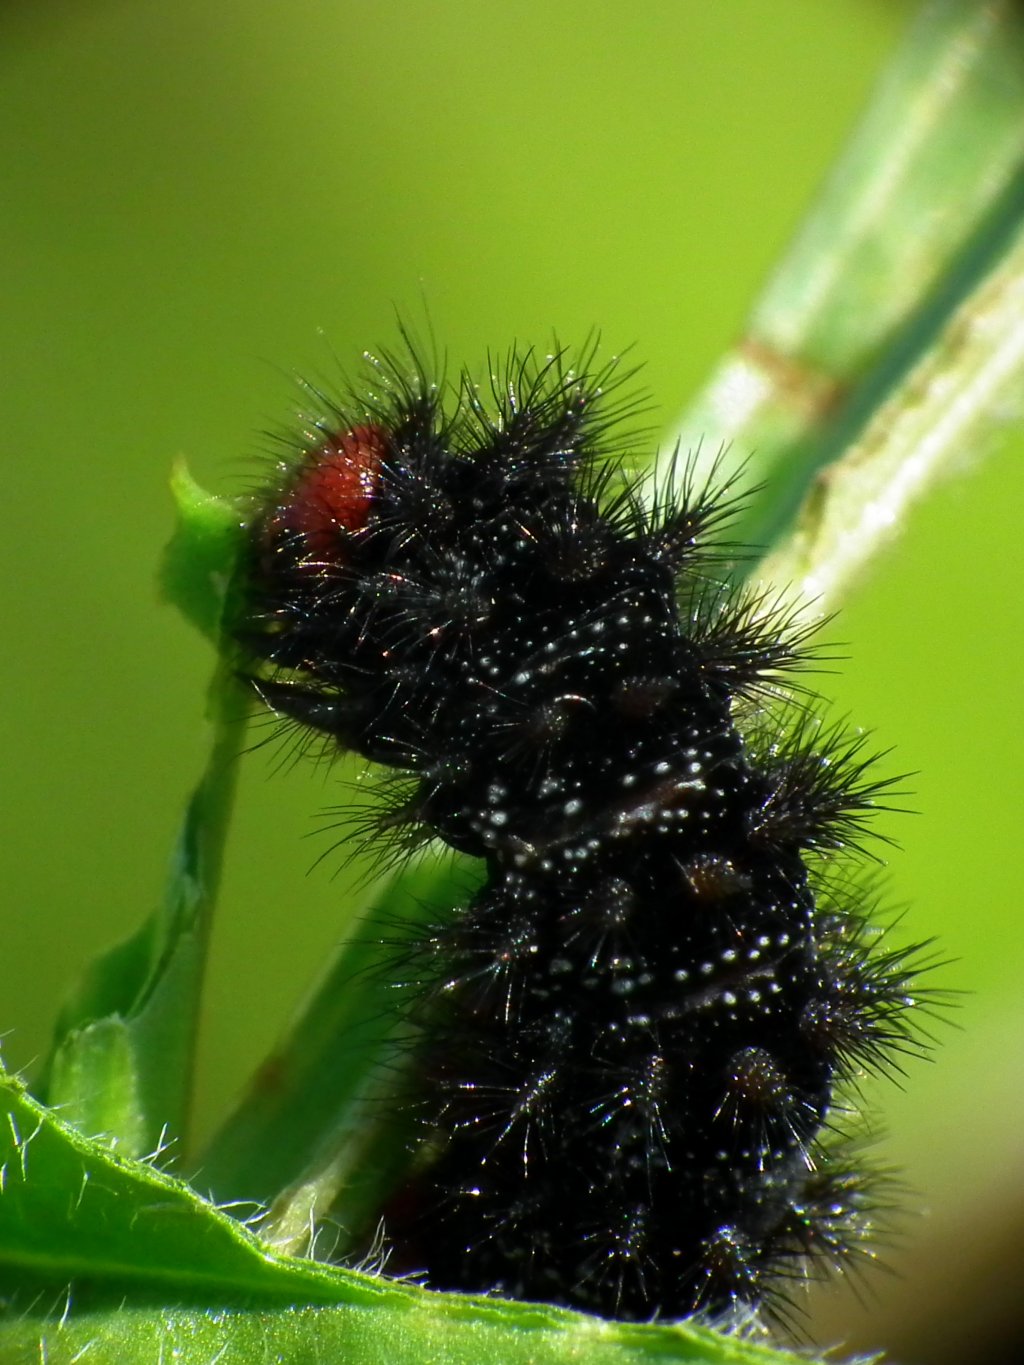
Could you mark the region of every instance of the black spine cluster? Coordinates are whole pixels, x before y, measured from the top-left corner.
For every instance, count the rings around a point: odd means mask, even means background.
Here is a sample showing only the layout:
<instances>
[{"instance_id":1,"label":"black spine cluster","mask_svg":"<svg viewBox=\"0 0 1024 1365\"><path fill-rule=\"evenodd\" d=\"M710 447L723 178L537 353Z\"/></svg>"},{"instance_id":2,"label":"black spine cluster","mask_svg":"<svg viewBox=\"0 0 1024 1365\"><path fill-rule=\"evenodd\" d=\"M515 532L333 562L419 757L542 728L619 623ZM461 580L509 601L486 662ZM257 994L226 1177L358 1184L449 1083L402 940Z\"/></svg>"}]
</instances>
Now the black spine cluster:
<instances>
[{"instance_id":1,"label":"black spine cluster","mask_svg":"<svg viewBox=\"0 0 1024 1365\"><path fill-rule=\"evenodd\" d=\"M417 367L382 366L382 398L329 412L268 494L255 521L245 645L259 663L253 683L272 709L408 776L409 790L380 817L388 838L416 832L486 861L486 883L469 905L419 947L431 983L415 1005L432 1038L423 1061L424 1150L419 1171L385 1219L399 1266L423 1269L435 1288L498 1292L631 1318L735 1311L777 1301L787 1280L857 1250L872 1200L836 1089L915 1044L908 1009L915 967L909 954L886 948L833 854L857 850L863 817L879 790L859 741L811 720L807 691L783 692L785 675L806 657L806 639L761 600L716 587L714 534L732 509L727 495L685 474L649 508L633 488L611 489L609 373L574 373L562 357L536 364L529 355L510 359L487 404L464 379L451 412Z\"/></svg>"}]
</instances>

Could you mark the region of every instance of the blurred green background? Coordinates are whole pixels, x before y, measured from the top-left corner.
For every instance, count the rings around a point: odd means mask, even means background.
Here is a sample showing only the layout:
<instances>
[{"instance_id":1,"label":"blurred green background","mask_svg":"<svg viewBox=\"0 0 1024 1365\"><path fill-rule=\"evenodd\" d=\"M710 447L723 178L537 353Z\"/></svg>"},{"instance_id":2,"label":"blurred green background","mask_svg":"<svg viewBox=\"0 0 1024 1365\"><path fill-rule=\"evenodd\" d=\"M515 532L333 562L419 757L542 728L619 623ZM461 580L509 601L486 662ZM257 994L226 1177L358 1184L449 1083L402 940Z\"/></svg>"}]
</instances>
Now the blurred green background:
<instances>
[{"instance_id":1,"label":"blurred green background","mask_svg":"<svg viewBox=\"0 0 1024 1365\"><path fill-rule=\"evenodd\" d=\"M402 1L5 3L0 7L0 340L4 617L0 1019L6 1063L26 1069L45 1054L56 1008L86 959L131 928L157 901L182 802L205 757L202 715L209 651L155 596L155 568L172 523L167 470L184 453L199 480L220 493L246 488L269 429L294 409L290 372L330 375L395 335L394 309L430 323L452 362L482 366L488 346L581 339L597 325L610 351L632 344L666 428L738 330L757 287L802 215L914 6L894 0L691 0L627 7L609 0ZM941 938L944 984L968 992L931 1063L909 1066L905 1090L883 1089L884 1157L907 1170L909 1216L884 1271L816 1296L815 1338L859 1349L884 1346L905 1363L1015 1359L1012 1314L1024 1291L1024 1067L1020 684L1024 439L1016 428L982 468L939 490L833 628L851 657L823 686L838 708L897 748L896 770L912 770L915 815L886 821L903 847L889 859L891 900L909 904L912 934ZM323 842L307 840L317 810L337 800L332 775L310 767L276 775L267 749L246 757L207 989L197 1116L207 1133L286 1021L338 939L340 913L329 865L306 875Z\"/></svg>"}]
</instances>

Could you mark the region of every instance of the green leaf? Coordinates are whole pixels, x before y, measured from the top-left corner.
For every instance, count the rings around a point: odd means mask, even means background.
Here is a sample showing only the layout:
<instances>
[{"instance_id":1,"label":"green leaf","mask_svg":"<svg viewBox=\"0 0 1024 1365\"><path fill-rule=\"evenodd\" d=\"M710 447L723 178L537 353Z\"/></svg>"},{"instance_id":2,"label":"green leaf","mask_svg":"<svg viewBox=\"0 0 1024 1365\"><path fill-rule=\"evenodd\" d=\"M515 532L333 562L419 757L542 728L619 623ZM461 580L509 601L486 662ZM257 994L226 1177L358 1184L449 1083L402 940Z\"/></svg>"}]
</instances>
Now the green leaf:
<instances>
[{"instance_id":1,"label":"green leaf","mask_svg":"<svg viewBox=\"0 0 1024 1365\"><path fill-rule=\"evenodd\" d=\"M209 930L219 884L223 847L233 802L239 753L247 709L234 680L231 650L224 648L208 694L212 739L207 766L189 801L173 855L164 902L129 939L100 956L88 969L58 1019L54 1046L39 1086L44 1098L89 1135L107 1137L127 1153L139 1157L164 1145L168 1135L186 1137L200 999ZM178 526L164 561L164 589L191 620L220 643L223 617L230 608L235 562L241 540L241 518L236 504L204 494L180 466L172 481L179 513Z\"/></svg>"},{"instance_id":2,"label":"green leaf","mask_svg":"<svg viewBox=\"0 0 1024 1365\"><path fill-rule=\"evenodd\" d=\"M582 1320L562 1326L537 1312L531 1321L509 1322L497 1306L478 1303L466 1311L446 1311L443 1299L439 1304L385 1312L359 1307L237 1311L127 1308L70 1315L65 1321L42 1322L34 1314L9 1325L0 1324L0 1348L6 1365L72 1365L80 1360L103 1365L132 1365L164 1360L250 1365L255 1361L287 1361L289 1365L327 1365L356 1360L373 1365L418 1365L439 1360L449 1365L559 1365L585 1361L589 1365L787 1365L807 1365L799 1358L695 1327L645 1328Z\"/></svg>"},{"instance_id":3,"label":"green leaf","mask_svg":"<svg viewBox=\"0 0 1024 1365\"><path fill-rule=\"evenodd\" d=\"M32 1099L17 1080L0 1072L0 1169L4 1173L0 1201L0 1277L15 1290L26 1280L58 1288L84 1277L90 1295L123 1294L134 1287L162 1293L170 1300L203 1298L236 1303L254 1295L291 1296L306 1302L335 1302L350 1276L325 1270L309 1262L280 1262L265 1253L242 1225L201 1199L186 1183L145 1163L131 1160L88 1138ZM353 1277L352 1293L356 1293L364 1277Z\"/></svg>"}]
</instances>

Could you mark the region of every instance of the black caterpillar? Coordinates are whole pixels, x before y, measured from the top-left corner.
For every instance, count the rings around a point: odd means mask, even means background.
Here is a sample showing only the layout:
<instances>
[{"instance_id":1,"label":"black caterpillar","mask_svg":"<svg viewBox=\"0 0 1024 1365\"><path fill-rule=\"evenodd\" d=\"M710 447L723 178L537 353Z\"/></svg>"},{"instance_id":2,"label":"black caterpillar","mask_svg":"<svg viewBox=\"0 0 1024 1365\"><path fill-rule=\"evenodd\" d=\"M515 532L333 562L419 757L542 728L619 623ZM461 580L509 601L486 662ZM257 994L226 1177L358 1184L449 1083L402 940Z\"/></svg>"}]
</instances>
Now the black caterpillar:
<instances>
[{"instance_id":1,"label":"black caterpillar","mask_svg":"<svg viewBox=\"0 0 1024 1365\"><path fill-rule=\"evenodd\" d=\"M873 778L862 740L813 719L807 690L786 677L812 656L808 637L780 607L716 583L717 534L737 505L728 490L700 483L690 467L648 508L633 483L615 484L614 425L627 409L611 366L596 370L592 347L579 361L512 354L485 401L465 374L453 391L432 384L418 362L376 361L377 396L331 404L293 449L253 519L243 646L257 662L252 683L272 710L410 778L406 797L380 813L388 838L422 835L486 861L487 882L464 910L419 947L429 983L415 1008L433 1040L422 1060L424 1141L417 1168L384 1217L399 1268L422 1268L434 1288L494 1292L635 1319L785 1308L787 1283L863 1249L875 1201L838 1090L918 1044L911 1023L915 952L882 946L865 894L837 871L836 854L858 853L866 815L887 783Z\"/></svg>"}]
</instances>

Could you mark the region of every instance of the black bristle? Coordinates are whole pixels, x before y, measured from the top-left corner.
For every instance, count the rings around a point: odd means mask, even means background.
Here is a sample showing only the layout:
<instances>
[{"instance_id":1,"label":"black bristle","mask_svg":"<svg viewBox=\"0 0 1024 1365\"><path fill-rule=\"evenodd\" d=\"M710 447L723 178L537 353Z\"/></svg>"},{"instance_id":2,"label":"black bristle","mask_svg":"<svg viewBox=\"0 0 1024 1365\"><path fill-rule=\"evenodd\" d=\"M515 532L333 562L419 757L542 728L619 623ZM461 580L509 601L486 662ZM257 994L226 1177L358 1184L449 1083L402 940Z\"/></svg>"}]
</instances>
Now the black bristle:
<instances>
[{"instance_id":1,"label":"black bristle","mask_svg":"<svg viewBox=\"0 0 1024 1365\"><path fill-rule=\"evenodd\" d=\"M778 598L740 593L717 582L716 565L736 552L717 538L738 505L730 486L681 459L651 506L616 470L615 420L634 411L613 363L598 368L593 344L578 358L510 353L484 397L466 375L447 394L415 359L374 361L376 396L361 404L332 404L262 501L252 526L248 612L239 629L257 695L275 711L401 773L393 798L344 817L345 833L401 855L429 837L486 861L486 883L462 912L402 950L413 1019L426 1039L419 1061L422 1147L407 1185L383 1211L393 1270L422 1270L435 1288L495 1292L636 1319L703 1312L717 1320L766 1308L784 1318L790 1283L858 1253L871 1220L870 1180L837 1125L847 1106L837 1088L922 1048L912 1019L919 954L887 946L868 918L869 898L847 879L838 895L822 875L826 860L860 853L870 814L891 791L862 737L816 719L808 689L792 675L816 657L809 632Z\"/></svg>"}]
</instances>

